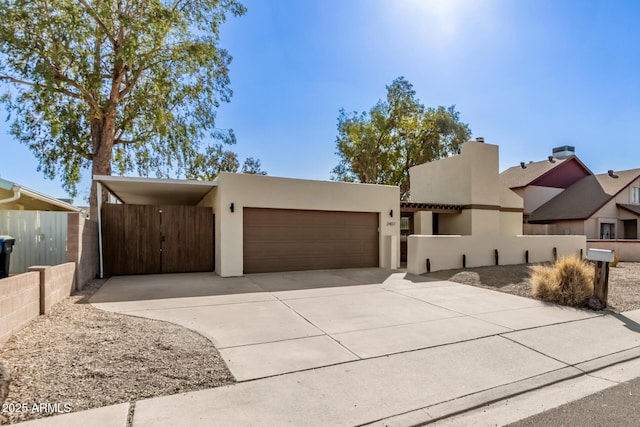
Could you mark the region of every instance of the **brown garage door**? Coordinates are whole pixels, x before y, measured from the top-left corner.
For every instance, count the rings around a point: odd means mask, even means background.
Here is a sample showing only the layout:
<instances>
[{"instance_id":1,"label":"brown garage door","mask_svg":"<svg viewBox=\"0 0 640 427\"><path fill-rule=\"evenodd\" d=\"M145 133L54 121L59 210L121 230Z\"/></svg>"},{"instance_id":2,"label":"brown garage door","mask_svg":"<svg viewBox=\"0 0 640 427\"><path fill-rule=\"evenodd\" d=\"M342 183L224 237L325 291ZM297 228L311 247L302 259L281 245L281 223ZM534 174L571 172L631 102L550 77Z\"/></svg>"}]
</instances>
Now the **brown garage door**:
<instances>
[{"instance_id":1,"label":"brown garage door","mask_svg":"<svg viewBox=\"0 0 640 427\"><path fill-rule=\"evenodd\" d=\"M304 210L243 208L244 230L243 235L244 273L250 273L342 268L379 267L379 226L377 213L354 212L340 212Z\"/></svg>"}]
</instances>

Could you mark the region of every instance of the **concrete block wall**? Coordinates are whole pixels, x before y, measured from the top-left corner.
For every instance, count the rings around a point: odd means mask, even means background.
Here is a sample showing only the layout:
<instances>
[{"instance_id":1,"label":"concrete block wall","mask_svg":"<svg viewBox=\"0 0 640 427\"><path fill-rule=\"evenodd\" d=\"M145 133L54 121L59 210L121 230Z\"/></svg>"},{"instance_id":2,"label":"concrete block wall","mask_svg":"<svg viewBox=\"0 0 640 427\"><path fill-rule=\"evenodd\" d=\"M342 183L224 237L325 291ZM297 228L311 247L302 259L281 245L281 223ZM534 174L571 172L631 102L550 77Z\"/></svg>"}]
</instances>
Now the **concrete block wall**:
<instances>
[{"instance_id":1,"label":"concrete block wall","mask_svg":"<svg viewBox=\"0 0 640 427\"><path fill-rule=\"evenodd\" d=\"M29 272L0 280L0 344L4 343L15 333L24 327L40 314L40 275L36 272Z\"/></svg>"},{"instance_id":2,"label":"concrete block wall","mask_svg":"<svg viewBox=\"0 0 640 427\"><path fill-rule=\"evenodd\" d=\"M6 278L0 280L0 344L4 343L15 333L27 325L39 315L49 313L52 307L56 304L70 296L75 288L76 265L72 263L67 263L54 266L35 266L29 268L29 272Z\"/></svg>"},{"instance_id":3,"label":"concrete block wall","mask_svg":"<svg viewBox=\"0 0 640 427\"><path fill-rule=\"evenodd\" d=\"M88 220L79 214L73 213L68 214L67 239L67 261L76 263L76 290L80 290L87 282L96 277L98 270L98 225L96 221Z\"/></svg>"},{"instance_id":4,"label":"concrete block wall","mask_svg":"<svg viewBox=\"0 0 640 427\"><path fill-rule=\"evenodd\" d=\"M39 293L40 305L40 314L48 314L53 306L71 295L75 288L76 278L76 264L71 262L54 266L34 266L29 268L29 271L38 272L40 276L39 277L40 295Z\"/></svg>"}]
</instances>

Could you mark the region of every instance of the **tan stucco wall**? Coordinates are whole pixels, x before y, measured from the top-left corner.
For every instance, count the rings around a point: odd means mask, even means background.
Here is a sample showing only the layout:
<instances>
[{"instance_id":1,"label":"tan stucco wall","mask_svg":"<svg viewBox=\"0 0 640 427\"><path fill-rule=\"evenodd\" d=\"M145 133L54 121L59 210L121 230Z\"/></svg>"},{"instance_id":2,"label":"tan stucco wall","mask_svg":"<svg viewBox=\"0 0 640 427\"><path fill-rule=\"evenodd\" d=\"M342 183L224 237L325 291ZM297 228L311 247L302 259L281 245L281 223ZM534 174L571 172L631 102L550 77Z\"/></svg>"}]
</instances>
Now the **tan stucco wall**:
<instances>
[{"instance_id":1,"label":"tan stucco wall","mask_svg":"<svg viewBox=\"0 0 640 427\"><path fill-rule=\"evenodd\" d=\"M582 236L466 236L425 236L411 235L408 240L408 255L407 272L414 274L422 274L426 272L426 259L430 260L431 271L462 268L462 255L466 254L466 267L490 266L495 264L494 249L499 251L499 265L525 264L525 251L529 250L529 262L544 262L553 260L553 248L556 247L558 257L573 254L579 254L581 249L586 255L586 238Z\"/></svg>"},{"instance_id":2,"label":"tan stucco wall","mask_svg":"<svg viewBox=\"0 0 640 427\"><path fill-rule=\"evenodd\" d=\"M500 211L495 210L475 209L465 211L470 213L471 217L471 235L478 236L485 236L500 235Z\"/></svg>"},{"instance_id":3,"label":"tan stucco wall","mask_svg":"<svg viewBox=\"0 0 640 427\"><path fill-rule=\"evenodd\" d=\"M517 193L511 190L504 185L500 185L500 206L503 208L513 208L522 209L524 205L524 201L522 197Z\"/></svg>"},{"instance_id":4,"label":"tan stucco wall","mask_svg":"<svg viewBox=\"0 0 640 427\"><path fill-rule=\"evenodd\" d=\"M503 235L510 236L519 235L523 234L523 227L522 214L514 212L500 212L500 234Z\"/></svg>"},{"instance_id":5,"label":"tan stucco wall","mask_svg":"<svg viewBox=\"0 0 640 427\"><path fill-rule=\"evenodd\" d=\"M432 234L433 230L433 213L429 211L420 211L414 213L414 234L427 235Z\"/></svg>"},{"instance_id":6,"label":"tan stucco wall","mask_svg":"<svg viewBox=\"0 0 640 427\"><path fill-rule=\"evenodd\" d=\"M471 235L472 227L472 219L470 210L464 210L460 213L444 213L438 214L438 234L443 234L445 235L450 234Z\"/></svg>"},{"instance_id":7,"label":"tan stucco wall","mask_svg":"<svg viewBox=\"0 0 640 427\"><path fill-rule=\"evenodd\" d=\"M527 186L522 192L522 196L524 200L524 210L527 215L557 195L565 190L561 188L556 188L536 186Z\"/></svg>"},{"instance_id":8,"label":"tan stucco wall","mask_svg":"<svg viewBox=\"0 0 640 427\"><path fill-rule=\"evenodd\" d=\"M497 208L523 209L524 204L523 199L500 182L498 168L498 146L472 141L462 144L460 155L412 167L410 171L411 197L413 201L420 202L465 205L477 205L490 206L495 209L465 209L461 214L439 214L439 234L477 235L522 234L522 213L516 211L504 216ZM504 219L506 224L500 223Z\"/></svg>"},{"instance_id":9,"label":"tan stucco wall","mask_svg":"<svg viewBox=\"0 0 640 427\"><path fill-rule=\"evenodd\" d=\"M412 200L434 203L457 204L485 204L498 205L500 201L500 185L498 170L498 146L470 141L462 145L460 155L455 156L416 166L410 168L410 183Z\"/></svg>"},{"instance_id":10,"label":"tan stucco wall","mask_svg":"<svg viewBox=\"0 0 640 427\"><path fill-rule=\"evenodd\" d=\"M399 243L400 225L400 201L398 187L388 186L294 179L229 173L222 173L217 178L218 187L202 199L201 206L213 206L215 214L215 272L224 277L243 275L243 207L365 212L375 212L379 214L380 226L380 267L391 267L399 264L399 251L392 249L387 236L395 236L396 247ZM234 202L234 213L230 212L229 205ZM393 218L388 214L392 209L394 213ZM392 262L392 253L396 260Z\"/></svg>"}]
</instances>

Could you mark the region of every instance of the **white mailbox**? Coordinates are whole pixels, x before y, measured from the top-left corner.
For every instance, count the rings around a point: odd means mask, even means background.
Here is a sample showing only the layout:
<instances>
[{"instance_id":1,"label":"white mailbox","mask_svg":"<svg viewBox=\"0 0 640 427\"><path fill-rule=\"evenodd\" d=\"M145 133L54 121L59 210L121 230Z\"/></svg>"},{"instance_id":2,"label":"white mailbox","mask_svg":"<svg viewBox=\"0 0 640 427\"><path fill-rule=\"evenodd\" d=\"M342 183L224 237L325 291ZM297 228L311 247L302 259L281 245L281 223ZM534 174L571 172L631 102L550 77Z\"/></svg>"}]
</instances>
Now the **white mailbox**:
<instances>
[{"instance_id":1,"label":"white mailbox","mask_svg":"<svg viewBox=\"0 0 640 427\"><path fill-rule=\"evenodd\" d=\"M587 259L592 261L596 261L613 262L614 260L614 250L598 249L588 249L587 254Z\"/></svg>"}]
</instances>

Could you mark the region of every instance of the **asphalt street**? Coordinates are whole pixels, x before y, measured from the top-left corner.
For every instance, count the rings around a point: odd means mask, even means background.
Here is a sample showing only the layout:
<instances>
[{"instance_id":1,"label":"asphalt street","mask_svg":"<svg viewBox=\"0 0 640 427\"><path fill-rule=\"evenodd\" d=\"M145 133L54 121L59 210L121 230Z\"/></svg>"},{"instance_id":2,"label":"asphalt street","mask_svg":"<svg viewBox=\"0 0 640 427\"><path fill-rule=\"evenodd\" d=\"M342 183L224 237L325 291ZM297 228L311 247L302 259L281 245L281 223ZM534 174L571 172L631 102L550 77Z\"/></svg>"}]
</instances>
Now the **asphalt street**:
<instances>
[{"instance_id":1,"label":"asphalt street","mask_svg":"<svg viewBox=\"0 0 640 427\"><path fill-rule=\"evenodd\" d=\"M581 399L511 424L512 427L549 426L578 426L582 427L599 426L640 426L640 377L613 387Z\"/></svg>"}]
</instances>

